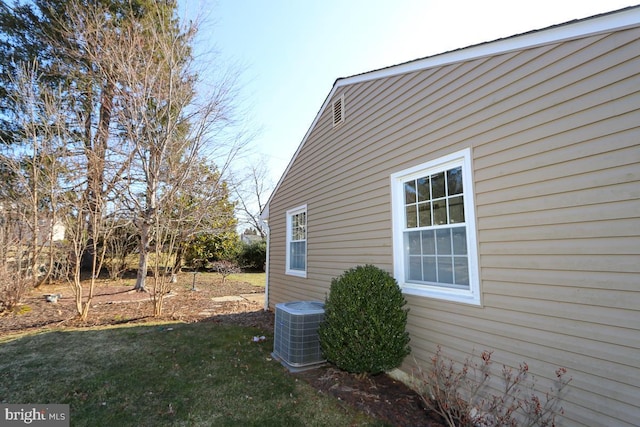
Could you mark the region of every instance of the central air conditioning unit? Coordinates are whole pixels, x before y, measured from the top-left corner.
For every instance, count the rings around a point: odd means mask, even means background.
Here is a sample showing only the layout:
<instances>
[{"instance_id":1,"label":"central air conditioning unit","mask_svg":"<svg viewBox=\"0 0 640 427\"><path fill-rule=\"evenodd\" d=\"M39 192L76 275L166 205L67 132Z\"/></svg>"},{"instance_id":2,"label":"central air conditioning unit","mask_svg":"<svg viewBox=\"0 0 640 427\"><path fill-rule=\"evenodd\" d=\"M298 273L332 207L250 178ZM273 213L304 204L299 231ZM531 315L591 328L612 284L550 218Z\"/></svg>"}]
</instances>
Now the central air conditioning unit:
<instances>
[{"instance_id":1,"label":"central air conditioning unit","mask_svg":"<svg viewBox=\"0 0 640 427\"><path fill-rule=\"evenodd\" d=\"M317 330L324 317L324 303L316 301L297 301L276 304L274 336L274 349L272 356L279 361L292 372L296 372L313 368L325 362L322 353Z\"/></svg>"}]
</instances>

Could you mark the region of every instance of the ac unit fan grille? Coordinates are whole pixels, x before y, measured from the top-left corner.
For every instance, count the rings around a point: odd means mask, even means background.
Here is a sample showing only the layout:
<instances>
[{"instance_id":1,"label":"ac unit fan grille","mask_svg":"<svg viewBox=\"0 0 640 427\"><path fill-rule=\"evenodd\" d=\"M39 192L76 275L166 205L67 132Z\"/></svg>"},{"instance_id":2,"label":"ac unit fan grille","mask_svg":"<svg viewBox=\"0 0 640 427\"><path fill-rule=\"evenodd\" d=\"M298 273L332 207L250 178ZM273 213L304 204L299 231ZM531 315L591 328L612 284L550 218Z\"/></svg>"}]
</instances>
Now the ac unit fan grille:
<instances>
[{"instance_id":1,"label":"ac unit fan grille","mask_svg":"<svg viewBox=\"0 0 640 427\"><path fill-rule=\"evenodd\" d=\"M323 357L317 332L318 328L324 317L324 310L322 302L306 301L276 304L274 339L274 357L278 359L290 370L312 367L325 361Z\"/></svg>"}]
</instances>

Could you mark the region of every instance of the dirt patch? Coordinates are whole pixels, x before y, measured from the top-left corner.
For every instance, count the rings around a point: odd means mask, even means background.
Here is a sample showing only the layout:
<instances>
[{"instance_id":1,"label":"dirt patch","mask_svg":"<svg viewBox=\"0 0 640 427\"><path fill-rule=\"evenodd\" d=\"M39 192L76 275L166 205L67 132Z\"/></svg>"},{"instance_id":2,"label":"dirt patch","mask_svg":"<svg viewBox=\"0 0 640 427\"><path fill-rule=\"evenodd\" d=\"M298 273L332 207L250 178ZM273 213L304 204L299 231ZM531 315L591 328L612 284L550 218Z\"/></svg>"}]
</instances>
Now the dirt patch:
<instances>
[{"instance_id":1,"label":"dirt patch","mask_svg":"<svg viewBox=\"0 0 640 427\"><path fill-rule=\"evenodd\" d=\"M87 322L77 320L74 298L70 289L67 285L47 286L32 291L16 311L0 316L0 336L23 331L44 329L53 330L71 327L86 327L127 323L143 323L152 321L175 320L187 322L212 322L261 328L273 332L274 316L272 312L264 310L263 288L246 282L216 279L198 283L195 291L191 290L192 274L186 273L166 296L162 318L153 318L152 294L133 291L131 285L127 286L110 281L100 281L96 288ZM405 385L386 375L359 377L336 369L329 364L319 368L293 374L305 381L322 393L334 396L345 403L393 426L432 427L443 426L434 415L425 410L418 395ZM56 303L47 302L46 295L61 295Z\"/></svg>"},{"instance_id":2,"label":"dirt patch","mask_svg":"<svg viewBox=\"0 0 640 427\"><path fill-rule=\"evenodd\" d=\"M385 374L361 377L339 370L329 364L316 369L301 372L296 374L322 393L329 394L375 418L395 426L428 427L444 427L436 415L428 412L424 407L419 395L402 383Z\"/></svg>"},{"instance_id":3,"label":"dirt patch","mask_svg":"<svg viewBox=\"0 0 640 427\"><path fill-rule=\"evenodd\" d=\"M0 335L8 333L43 328L85 327L136 322L172 320L191 322L203 320L220 315L258 311L264 308L260 298L251 298L251 295L262 295L265 289L248 283L227 280L223 283L221 279L210 279L205 283L197 282L196 291L192 291L191 274L185 273L165 296L163 315L159 318L153 318L153 297L151 293L134 291L133 286L107 280L98 281L91 304L87 322L78 321L73 292L68 285L46 285L34 290L23 300L23 304L13 311L0 316ZM230 295L239 296L232 301L216 301L213 299ZM47 295L59 296L56 303L47 301Z\"/></svg>"}]
</instances>

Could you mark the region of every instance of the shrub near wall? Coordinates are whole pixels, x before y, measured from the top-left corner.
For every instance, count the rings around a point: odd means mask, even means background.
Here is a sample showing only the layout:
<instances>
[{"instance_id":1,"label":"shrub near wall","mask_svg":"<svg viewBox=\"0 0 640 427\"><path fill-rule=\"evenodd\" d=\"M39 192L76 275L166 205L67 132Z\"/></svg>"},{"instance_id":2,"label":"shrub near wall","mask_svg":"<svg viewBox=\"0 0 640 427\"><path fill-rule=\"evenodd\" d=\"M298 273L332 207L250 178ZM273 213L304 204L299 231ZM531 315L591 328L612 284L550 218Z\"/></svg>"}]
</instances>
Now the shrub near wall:
<instances>
[{"instance_id":1,"label":"shrub near wall","mask_svg":"<svg viewBox=\"0 0 640 427\"><path fill-rule=\"evenodd\" d=\"M396 281L389 273L372 265L365 265L348 270L341 276L332 280L329 294L326 300L324 321L320 326L318 332L324 356L338 367L349 372L377 374L398 367L404 358L410 353L409 338L406 328L408 309L403 308L406 302Z\"/></svg>"}]
</instances>

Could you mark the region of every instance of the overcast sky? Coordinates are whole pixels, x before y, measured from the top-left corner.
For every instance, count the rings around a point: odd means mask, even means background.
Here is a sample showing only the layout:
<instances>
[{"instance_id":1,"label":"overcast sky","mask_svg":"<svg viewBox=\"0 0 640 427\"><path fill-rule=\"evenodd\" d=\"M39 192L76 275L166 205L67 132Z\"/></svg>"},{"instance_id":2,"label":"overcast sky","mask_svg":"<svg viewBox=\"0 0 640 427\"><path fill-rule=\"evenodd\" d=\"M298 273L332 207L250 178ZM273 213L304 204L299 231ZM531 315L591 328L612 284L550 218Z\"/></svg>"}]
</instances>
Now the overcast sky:
<instances>
[{"instance_id":1,"label":"overcast sky","mask_svg":"<svg viewBox=\"0 0 640 427\"><path fill-rule=\"evenodd\" d=\"M253 140L255 151L262 154L268 163L274 185L280 177L314 119L336 79L464 47L622 8L634 4L629 0L538 0L534 1L502 0L421 0L181 0L182 14L189 15L199 8L207 18L201 27L199 48L215 48L227 64L236 64L243 71L240 78L240 105L251 130L259 131Z\"/></svg>"}]
</instances>

